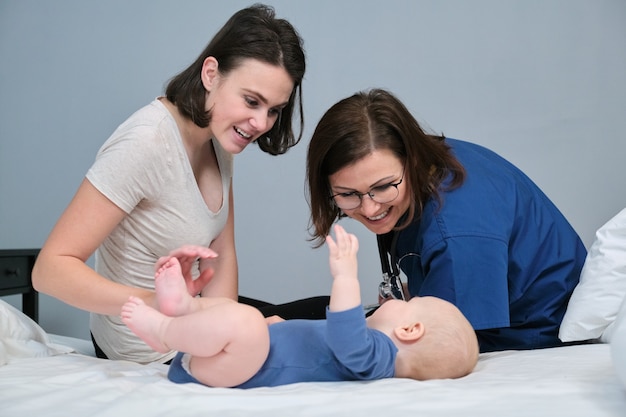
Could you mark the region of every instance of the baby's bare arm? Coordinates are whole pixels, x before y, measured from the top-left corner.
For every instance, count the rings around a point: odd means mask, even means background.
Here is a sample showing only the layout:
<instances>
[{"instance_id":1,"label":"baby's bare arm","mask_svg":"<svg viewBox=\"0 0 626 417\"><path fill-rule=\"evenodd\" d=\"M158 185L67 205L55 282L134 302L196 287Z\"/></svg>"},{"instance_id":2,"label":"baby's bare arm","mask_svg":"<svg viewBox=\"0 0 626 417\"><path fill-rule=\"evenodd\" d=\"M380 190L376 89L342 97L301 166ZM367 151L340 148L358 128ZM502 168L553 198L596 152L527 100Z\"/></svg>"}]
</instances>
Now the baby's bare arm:
<instances>
[{"instance_id":1,"label":"baby's bare arm","mask_svg":"<svg viewBox=\"0 0 626 417\"><path fill-rule=\"evenodd\" d=\"M333 281L329 307L330 311L341 311L350 309L361 305L360 287L358 279L358 264L357 260L358 244L358 239L354 235L347 233L340 225L335 225L335 240L329 235L326 239L329 250L329 258L330 270L333 277Z\"/></svg>"}]
</instances>

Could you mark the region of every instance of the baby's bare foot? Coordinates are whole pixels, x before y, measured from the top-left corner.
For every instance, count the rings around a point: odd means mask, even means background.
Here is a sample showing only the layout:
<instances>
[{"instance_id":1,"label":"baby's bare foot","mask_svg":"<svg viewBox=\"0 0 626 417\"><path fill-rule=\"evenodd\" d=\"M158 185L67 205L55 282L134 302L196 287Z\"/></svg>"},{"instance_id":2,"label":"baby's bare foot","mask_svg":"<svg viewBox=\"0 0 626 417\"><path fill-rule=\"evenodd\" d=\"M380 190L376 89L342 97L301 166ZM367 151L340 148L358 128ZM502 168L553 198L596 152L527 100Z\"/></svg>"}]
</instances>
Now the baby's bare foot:
<instances>
[{"instance_id":1,"label":"baby's bare foot","mask_svg":"<svg viewBox=\"0 0 626 417\"><path fill-rule=\"evenodd\" d=\"M156 310L148 306L139 298L131 296L127 302L122 306L121 316L122 320L130 329L153 349L158 352L165 353L170 351L166 344L161 341L159 336L162 326L166 325L170 318L162 314Z\"/></svg>"},{"instance_id":2,"label":"baby's bare foot","mask_svg":"<svg viewBox=\"0 0 626 417\"><path fill-rule=\"evenodd\" d=\"M182 272L180 264L177 258L171 258L155 273L155 281L156 295L159 311L168 316L179 316L190 312L193 297L188 293Z\"/></svg>"}]
</instances>

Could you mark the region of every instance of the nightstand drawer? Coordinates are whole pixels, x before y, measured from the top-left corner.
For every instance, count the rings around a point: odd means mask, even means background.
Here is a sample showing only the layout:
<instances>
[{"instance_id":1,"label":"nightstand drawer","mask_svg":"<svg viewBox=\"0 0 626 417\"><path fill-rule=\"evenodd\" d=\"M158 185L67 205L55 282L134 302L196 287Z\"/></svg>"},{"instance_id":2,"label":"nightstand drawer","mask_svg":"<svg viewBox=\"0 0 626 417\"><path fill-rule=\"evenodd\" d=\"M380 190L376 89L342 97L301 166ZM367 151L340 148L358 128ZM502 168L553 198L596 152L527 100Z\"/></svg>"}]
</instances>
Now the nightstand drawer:
<instances>
[{"instance_id":1,"label":"nightstand drawer","mask_svg":"<svg viewBox=\"0 0 626 417\"><path fill-rule=\"evenodd\" d=\"M8 289L18 287L30 286L30 278L29 262L28 258L15 256L16 257L0 257L0 289Z\"/></svg>"}]
</instances>

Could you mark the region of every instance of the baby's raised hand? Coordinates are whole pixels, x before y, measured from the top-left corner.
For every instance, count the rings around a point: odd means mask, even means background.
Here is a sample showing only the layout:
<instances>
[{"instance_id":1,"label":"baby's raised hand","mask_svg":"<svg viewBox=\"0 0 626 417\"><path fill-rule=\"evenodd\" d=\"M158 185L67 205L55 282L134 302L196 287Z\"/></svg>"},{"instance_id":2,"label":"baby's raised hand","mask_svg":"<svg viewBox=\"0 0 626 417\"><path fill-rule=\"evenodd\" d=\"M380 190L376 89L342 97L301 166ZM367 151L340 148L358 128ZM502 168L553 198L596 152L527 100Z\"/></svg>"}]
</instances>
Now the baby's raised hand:
<instances>
[{"instance_id":1,"label":"baby's raised hand","mask_svg":"<svg viewBox=\"0 0 626 417\"><path fill-rule=\"evenodd\" d=\"M326 238L326 242L329 248L329 260L331 273L334 279L345 278L357 279L357 268L358 264L357 260L358 244L358 240L355 235L346 232L344 228L339 225L334 225L335 237L335 241L329 234Z\"/></svg>"}]
</instances>

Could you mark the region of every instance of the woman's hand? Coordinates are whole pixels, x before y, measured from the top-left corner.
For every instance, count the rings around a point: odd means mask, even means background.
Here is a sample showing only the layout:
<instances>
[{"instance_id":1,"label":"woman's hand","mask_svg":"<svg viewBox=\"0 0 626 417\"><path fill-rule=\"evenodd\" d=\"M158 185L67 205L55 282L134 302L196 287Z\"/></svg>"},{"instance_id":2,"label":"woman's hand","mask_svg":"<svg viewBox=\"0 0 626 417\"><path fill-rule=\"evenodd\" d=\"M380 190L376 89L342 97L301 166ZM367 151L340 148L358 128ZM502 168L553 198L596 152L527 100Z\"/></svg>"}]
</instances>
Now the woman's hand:
<instances>
[{"instance_id":1,"label":"woman's hand","mask_svg":"<svg viewBox=\"0 0 626 417\"><path fill-rule=\"evenodd\" d=\"M195 279L193 278L192 271L193 266L197 263L199 259L212 259L217 258L218 254L214 251L206 247L191 245L186 245L172 251L166 256L160 258L156 263L155 270L159 270L168 260L174 257L178 259L187 288L190 295L194 296L198 295L211 279L215 271L210 267L200 272L199 276Z\"/></svg>"}]
</instances>

